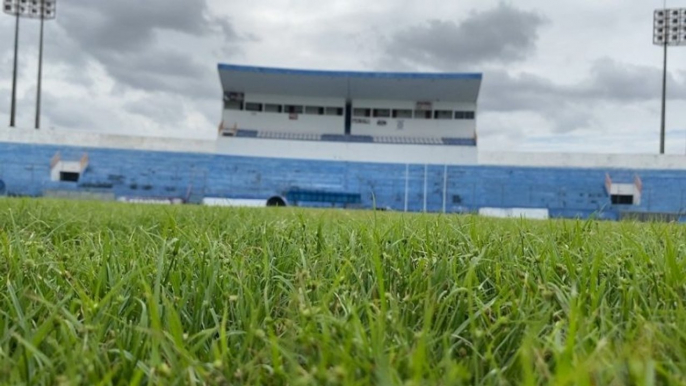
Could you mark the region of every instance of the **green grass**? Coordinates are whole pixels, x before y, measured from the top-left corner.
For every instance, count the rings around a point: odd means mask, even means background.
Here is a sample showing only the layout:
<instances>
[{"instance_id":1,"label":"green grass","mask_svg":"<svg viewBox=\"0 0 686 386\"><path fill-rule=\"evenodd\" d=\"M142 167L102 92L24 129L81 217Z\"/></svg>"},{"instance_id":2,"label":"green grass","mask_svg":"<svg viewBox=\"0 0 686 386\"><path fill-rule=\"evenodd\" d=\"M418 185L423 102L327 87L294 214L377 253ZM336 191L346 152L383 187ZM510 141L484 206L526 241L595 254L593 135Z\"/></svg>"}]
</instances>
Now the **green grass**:
<instances>
[{"instance_id":1,"label":"green grass","mask_svg":"<svg viewBox=\"0 0 686 386\"><path fill-rule=\"evenodd\" d=\"M52 201L0 200L0 382L7 384L287 384L470 385L475 384L638 385L686 384L686 227L677 225L559 221L541 222L491 220L473 217L292 210L227 210L196 207L158 207Z\"/></svg>"}]
</instances>

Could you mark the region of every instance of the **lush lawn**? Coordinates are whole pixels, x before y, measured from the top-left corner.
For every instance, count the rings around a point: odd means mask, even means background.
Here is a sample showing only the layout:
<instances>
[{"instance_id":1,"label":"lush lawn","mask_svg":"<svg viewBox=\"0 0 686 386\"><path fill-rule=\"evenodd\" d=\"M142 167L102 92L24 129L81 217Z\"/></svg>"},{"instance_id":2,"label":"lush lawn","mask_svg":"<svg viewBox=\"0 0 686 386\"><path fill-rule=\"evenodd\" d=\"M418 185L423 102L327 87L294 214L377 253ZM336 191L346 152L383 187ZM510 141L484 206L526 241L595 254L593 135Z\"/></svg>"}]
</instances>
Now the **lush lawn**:
<instances>
[{"instance_id":1,"label":"lush lawn","mask_svg":"<svg viewBox=\"0 0 686 386\"><path fill-rule=\"evenodd\" d=\"M286 210L227 210L192 207L157 207L48 201L0 200L0 382L10 384L413 384L538 384L621 385L678 384L686 382L686 226L660 224L498 221L473 217Z\"/></svg>"}]
</instances>

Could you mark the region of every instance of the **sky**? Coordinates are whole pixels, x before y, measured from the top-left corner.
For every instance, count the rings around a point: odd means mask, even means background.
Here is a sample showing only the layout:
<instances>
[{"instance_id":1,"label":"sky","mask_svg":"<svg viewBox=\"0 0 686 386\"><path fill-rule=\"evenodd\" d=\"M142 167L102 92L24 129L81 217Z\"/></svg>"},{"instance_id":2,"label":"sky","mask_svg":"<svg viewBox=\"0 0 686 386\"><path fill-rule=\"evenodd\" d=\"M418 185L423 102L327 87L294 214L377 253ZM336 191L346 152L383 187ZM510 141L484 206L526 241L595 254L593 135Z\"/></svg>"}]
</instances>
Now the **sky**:
<instances>
[{"instance_id":1,"label":"sky","mask_svg":"<svg viewBox=\"0 0 686 386\"><path fill-rule=\"evenodd\" d=\"M460 72L481 72L484 78L478 109L479 147L486 150L591 152L596 153L657 153L659 146L663 49L652 45L653 13L664 1L590 0L464 0L460 1L414 0L57 0L57 19L46 23L42 117L44 128L186 138L214 139L221 117L221 92L217 71L217 63L328 70ZM667 154L686 154L686 46L669 50L667 125ZM39 23L33 20L21 20L17 125L27 129L34 126ZM14 18L4 15L0 16L0 122L9 122L13 51ZM686 7L686 0L670 0L667 7Z\"/></svg>"}]
</instances>

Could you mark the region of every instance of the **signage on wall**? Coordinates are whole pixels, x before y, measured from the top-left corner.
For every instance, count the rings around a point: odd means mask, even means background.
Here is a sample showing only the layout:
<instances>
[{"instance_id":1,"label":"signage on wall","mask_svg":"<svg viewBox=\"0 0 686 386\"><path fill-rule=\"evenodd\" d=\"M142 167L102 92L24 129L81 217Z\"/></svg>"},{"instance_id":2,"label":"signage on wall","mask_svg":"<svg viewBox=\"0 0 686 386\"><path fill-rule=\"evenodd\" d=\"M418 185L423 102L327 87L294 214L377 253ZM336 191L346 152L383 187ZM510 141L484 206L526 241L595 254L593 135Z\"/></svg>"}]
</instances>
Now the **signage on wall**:
<instances>
[{"instance_id":1,"label":"signage on wall","mask_svg":"<svg viewBox=\"0 0 686 386\"><path fill-rule=\"evenodd\" d=\"M354 118L352 121L353 123L358 124L370 124L370 120L369 119L359 118Z\"/></svg>"},{"instance_id":2,"label":"signage on wall","mask_svg":"<svg viewBox=\"0 0 686 386\"><path fill-rule=\"evenodd\" d=\"M117 198L117 201L125 203L140 204L170 205L179 205L183 204L183 200L178 198L161 198L139 197L132 197L125 196Z\"/></svg>"},{"instance_id":3,"label":"signage on wall","mask_svg":"<svg viewBox=\"0 0 686 386\"><path fill-rule=\"evenodd\" d=\"M298 114L294 113L290 113L289 115L289 119L292 120L298 120L299 118Z\"/></svg>"},{"instance_id":4,"label":"signage on wall","mask_svg":"<svg viewBox=\"0 0 686 386\"><path fill-rule=\"evenodd\" d=\"M416 110L421 111L431 111L432 109L432 102L424 101L420 101L416 103Z\"/></svg>"},{"instance_id":5,"label":"signage on wall","mask_svg":"<svg viewBox=\"0 0 686 386\"><path fill-rule=\"evenodd\" d=\"M404 120L398 120L397 123L397 129L399 130L403 130L404 128Z\"/></svg>"},{"instance_id":6,"label":"signage on wall","mask_svg":"<svg viewBox=\"0 0 686 386\"><path fill-rule=\"evenodd\" d=\"M385 126L387 125L387 121L383 120L378 120L377 123L378 126Z\"/></svg>"}]
</instances>

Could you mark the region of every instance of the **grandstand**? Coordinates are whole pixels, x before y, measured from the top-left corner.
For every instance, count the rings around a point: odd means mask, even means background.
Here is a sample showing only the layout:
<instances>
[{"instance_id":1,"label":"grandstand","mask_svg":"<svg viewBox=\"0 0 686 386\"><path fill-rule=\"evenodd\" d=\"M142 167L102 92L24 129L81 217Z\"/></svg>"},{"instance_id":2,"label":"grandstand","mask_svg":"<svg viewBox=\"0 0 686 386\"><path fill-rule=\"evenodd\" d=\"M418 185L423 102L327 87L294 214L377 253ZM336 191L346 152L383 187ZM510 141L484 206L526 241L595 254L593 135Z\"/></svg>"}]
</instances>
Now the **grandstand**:
<instances>
[{"instance_id":1,"label":"grandstand","mask_svg":"<svg viewBox=\"0 0 686 386\"><path fill-rule=\"evenodd\" d=\"M359 208L419 212L510 214L549 218L595 218L613 220L624 218L686 220L686 158L679 156L495 153L477 151L477 104L481 81L481 74L414 74L307 71L219 65L223 96L222 124L215 140L192 141L45 130L0 129L0 193L10 196L53 197L192 204L234 202L321 207Z\"/></svg>"}]
</instances>

